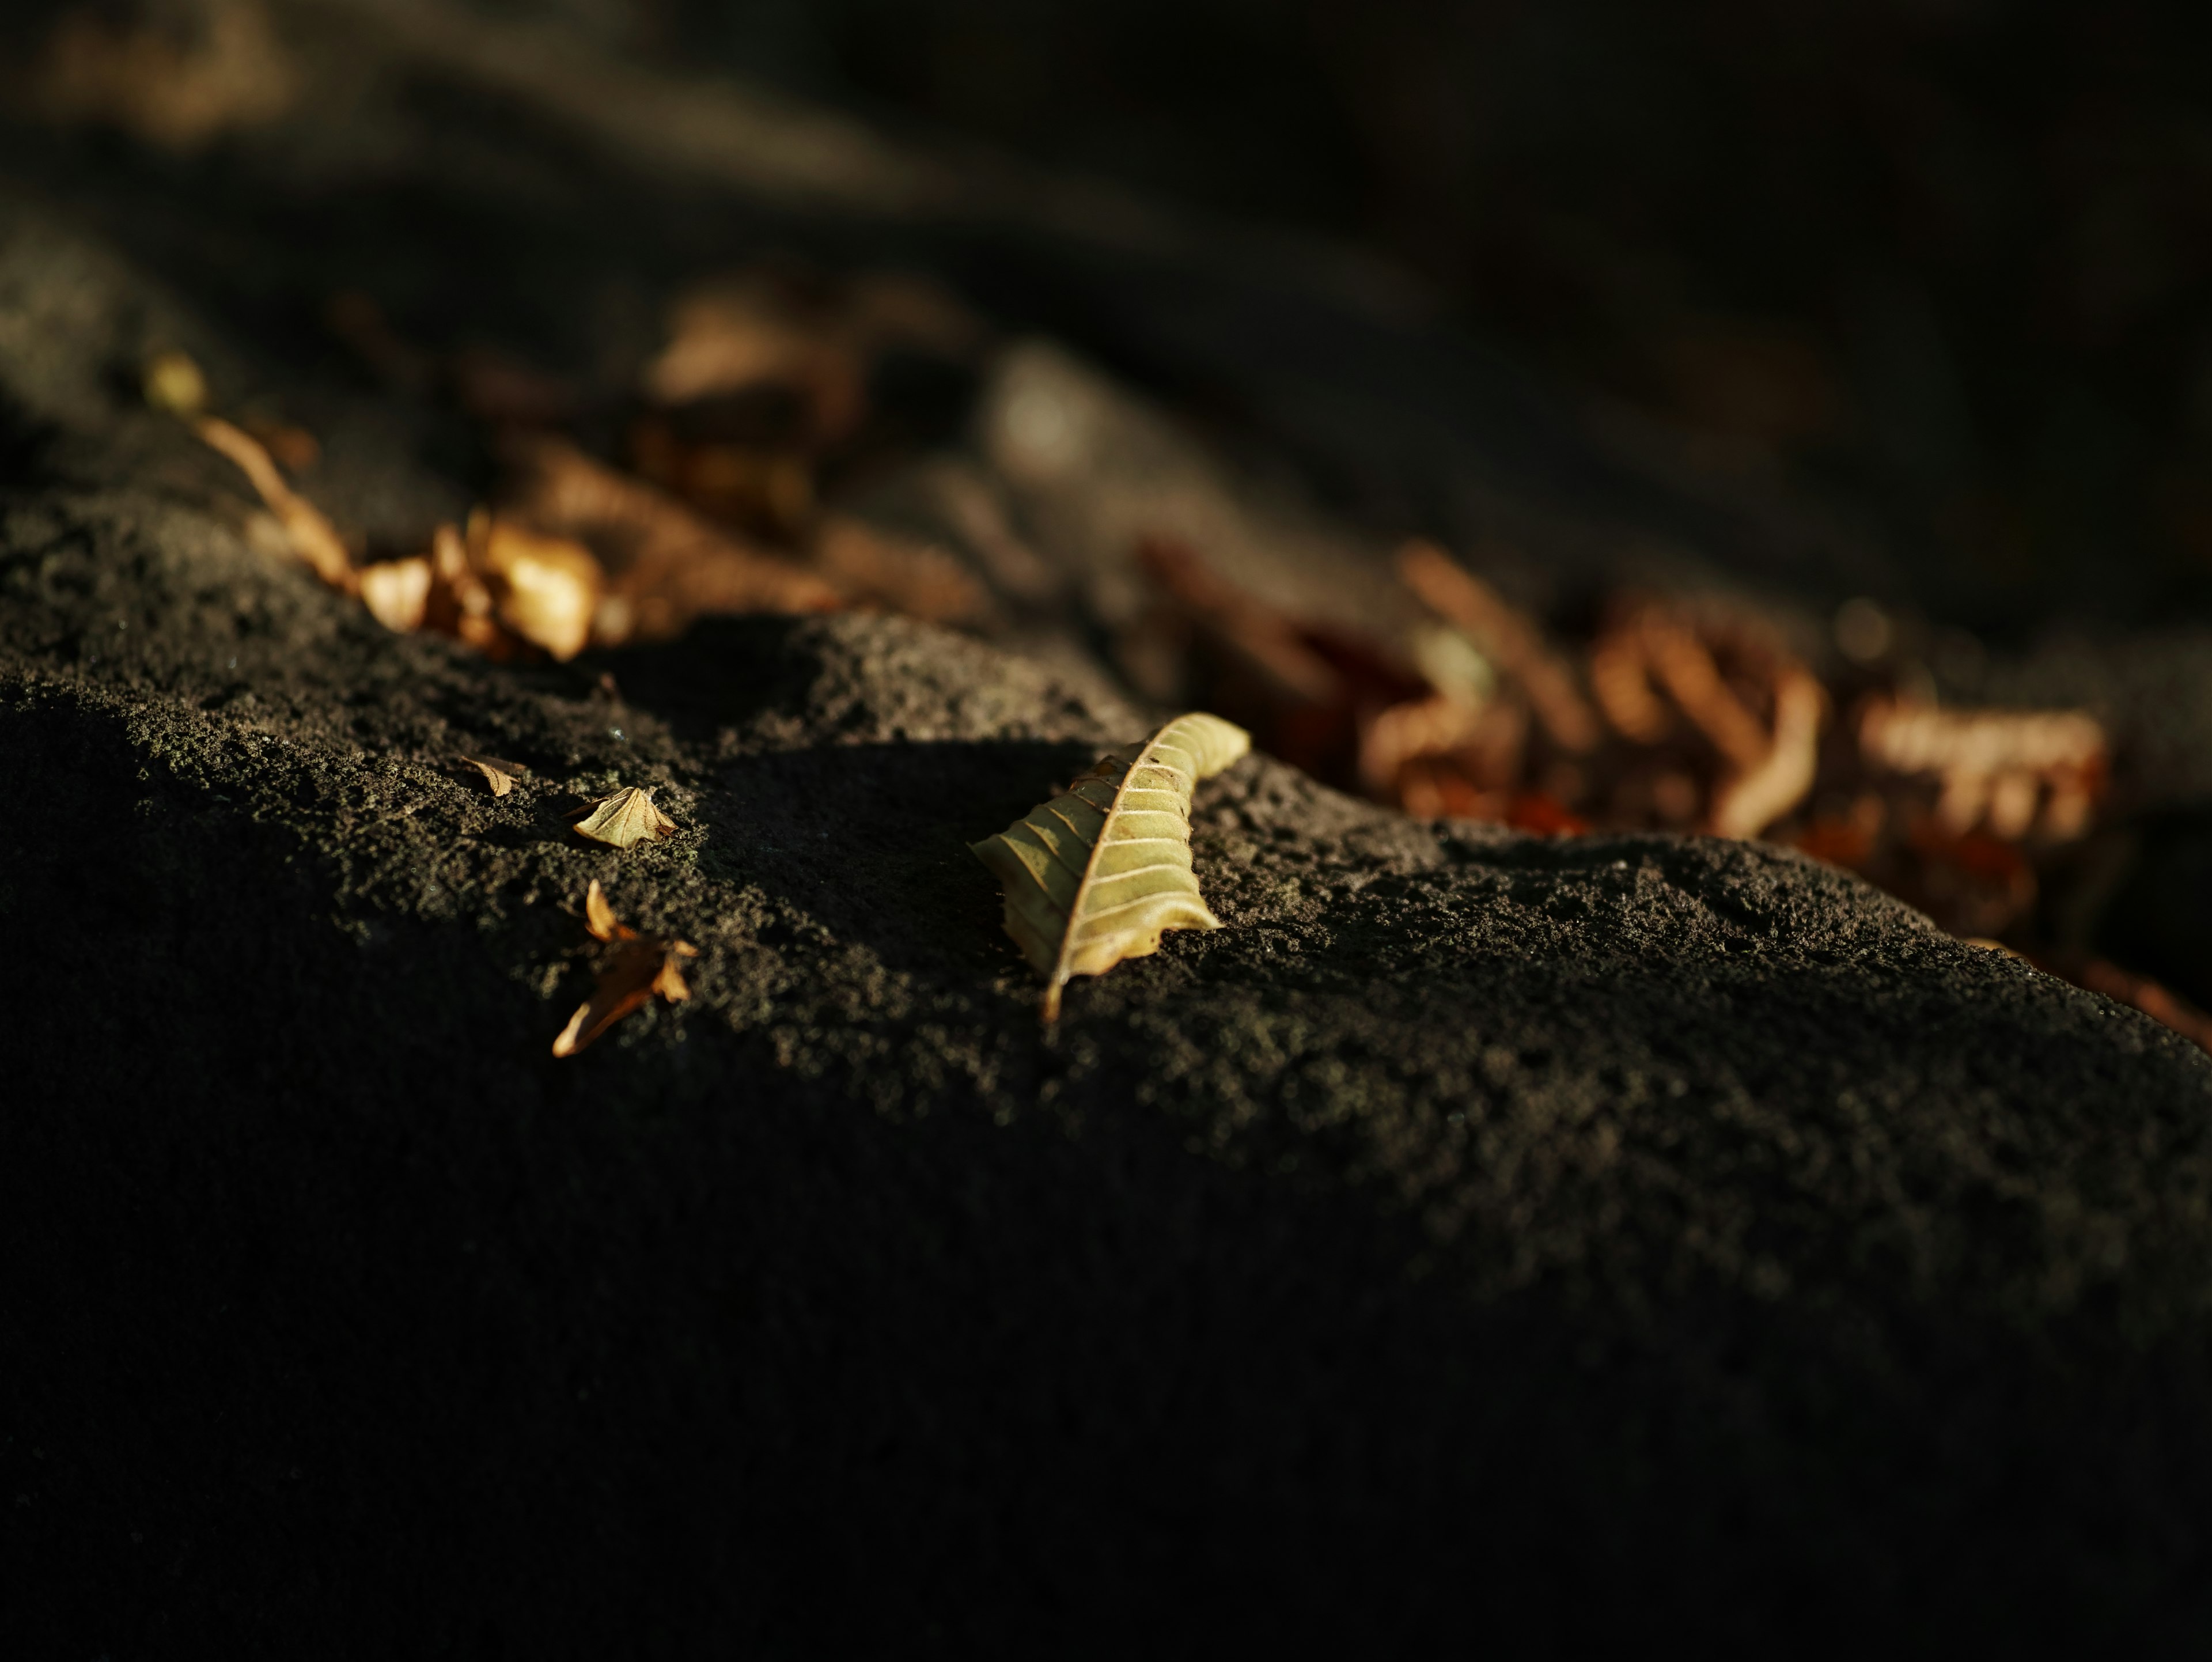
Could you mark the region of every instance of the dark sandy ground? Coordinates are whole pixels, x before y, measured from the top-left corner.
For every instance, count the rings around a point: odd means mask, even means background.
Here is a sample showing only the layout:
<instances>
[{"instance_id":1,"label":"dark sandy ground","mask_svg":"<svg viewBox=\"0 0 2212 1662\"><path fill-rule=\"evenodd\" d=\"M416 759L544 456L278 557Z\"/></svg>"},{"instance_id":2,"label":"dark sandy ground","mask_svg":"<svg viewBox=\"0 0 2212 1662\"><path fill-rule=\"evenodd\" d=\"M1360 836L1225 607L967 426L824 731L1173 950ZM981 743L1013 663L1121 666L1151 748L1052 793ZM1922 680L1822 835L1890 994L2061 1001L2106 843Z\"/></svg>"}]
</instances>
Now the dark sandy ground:
<instances>
[{"instance_id":1,"label":"dark sandy ground","mask_svg":"<svg viewBox=\"0 0 2212 1662\"><path fill-rule=\"evenodd\" d=\"M518 669L375 624L245 543L236 477L136 398L127 372L153 344L185 344L222 376L281 389L329 435L324 496L359 524L447 514L474 488L466 447L317 358L277 254L326 259L268 178L17 137L0 242L0 908L9 1008L0 1146L0 1521L21 1655L670 1655L1209 1647L1547 1648L1663 1632L1706 1645L2182 1648L2212 1638L2212 1060L2136 1014L1941 933L1858 882L1771 849L1656 838L1543 841L1407 822L1255 758L1199 793L1198 868L1224 928L1075 987L1049 1036L968 841L1000 828L1137 721L1086 677L898 619L730 620L674 643ZM691 1002L635 1017L574 1062L547 1047L591 980L580 901L597 877L626 920L697 942ZM679 834L623 855L577 843L562 814L613 782L655 784ZM247 204L164 263L138 204L225 196ZM501 801L453 769L460 753L509 757L531 771Z\"/></svg>"}]
</instances>

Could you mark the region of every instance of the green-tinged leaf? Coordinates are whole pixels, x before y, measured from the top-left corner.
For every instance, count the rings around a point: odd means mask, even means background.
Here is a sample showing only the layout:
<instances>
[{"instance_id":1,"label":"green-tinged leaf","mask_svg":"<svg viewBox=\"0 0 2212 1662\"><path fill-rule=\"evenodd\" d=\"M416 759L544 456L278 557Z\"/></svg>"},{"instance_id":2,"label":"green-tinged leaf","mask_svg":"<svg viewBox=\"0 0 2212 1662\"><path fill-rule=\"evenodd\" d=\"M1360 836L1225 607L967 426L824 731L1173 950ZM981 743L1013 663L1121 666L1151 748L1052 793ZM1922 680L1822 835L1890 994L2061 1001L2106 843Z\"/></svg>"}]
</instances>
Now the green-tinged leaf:
<instances>
[{"instance_id":1,"label":"green-tinged leaf","mask_svg":"<svg viewBox=\"0 0 2212 1662\"><path fill-rule=\"evenodd\" d=\"M1073 783L1066 793L1037 807L1001 833L970 846L1005 887L1006 928L1048 983L1043 1011L1047 1021L1057 1018L1062 988L1073 976L1102 974L1122 959L1154 953L1170 928L1213 929L1221 926L1204 901L1192 870L1189 814L1194 783L1232 764L1250 748L1247 733L1210 714L1196 713L1178 717L1146 740L1111 752Z\"/></svg>"}]
</instances>

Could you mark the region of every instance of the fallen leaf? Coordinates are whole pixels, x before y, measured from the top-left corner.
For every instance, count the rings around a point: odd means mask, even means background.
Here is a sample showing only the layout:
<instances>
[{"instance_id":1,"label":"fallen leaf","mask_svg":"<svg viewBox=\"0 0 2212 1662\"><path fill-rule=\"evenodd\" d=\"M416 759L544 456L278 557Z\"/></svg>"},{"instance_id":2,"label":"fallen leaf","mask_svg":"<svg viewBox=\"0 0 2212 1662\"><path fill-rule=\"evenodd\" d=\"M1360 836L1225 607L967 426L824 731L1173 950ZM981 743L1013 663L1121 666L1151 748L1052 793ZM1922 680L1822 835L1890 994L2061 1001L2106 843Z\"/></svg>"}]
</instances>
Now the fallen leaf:
<instances>
[{"instance_id":1,"label":"fallen leaf","mask_svg":"<svg viewBox=\"0 0 2212 1662\"><path fill-rule=\"evenodd\" d=\"M1752 767L1733 776L1717 793L1713 805L1711 830L1718 836L1732 837L1753 837L1784 816L1810 793L1816 777L1819 728L1826 701L1820 684L1810 673L1793 665L1784 667L1775 687L1773 730L1765 754Z\"/></svg>"},{"instance_id":2,"label":"fallen leaf","mask_svg":"<svg viewBox=\"0 0 2212 1662\"><path fill-rule=\"evenodd\" d=\"M1770 736L1723 676L1711 648L1691 627L1656 608L1646 608L1637 624L1645 663L1680 709L1734 767L1747 771L1760 766L1770 749Z\"/></svg>"},{"instance_id":3,"label":"fallen leaf","mask_svg":"<svg viewBox=\"0 0 2212 1662\"><path fill-rule=\"evenodd\" d=\"M430 560L420 556L370 564L359 569L356 578L362 603L379 622L395 632L410 633L423 627L433 582L433 570Z\"/></svg>"},{"instance_id":4,"label":"fallen leaf","mask_svg":"<svg viewBox=\"0 0 2212 1662\"><path fill-rule=\"evenodd\" d=\"M678 938L640 933L620 922L595 879L587 890L585 905L586 931L594 938L616 948L603 968L591 997L577 1009L552 1044L556 1057L571 1056L592 1043L616 1022L644 1006L656 995L672 1003L688 1000L690 992L678 966L678 959L698 956L696 948Z\"/></svg>"},{"instance_id":5,"label":"fallen leaf","mask_svg":"<svg viewBox=\"0 0 2212 1662\"><path fill-rule=\"evenodd\" d=\"M1361 729L1358 763L1361 780L1373 795L1384 796L1393 790L1405 764L1419 758L1452 752L1473 740L1481 731L1486 708L1472 705L1442 693L1433 693L1425 698L1392 705L1376 713Z\"/></svg>"},{"instance_id":6,"label":"fallen leaf","mask_svg":"<svg viewBox=\"0 0 2212 1662\"><path fill-rule=\"evenodd\" d=\"M479 510L471 515L465 537L468 564L485 582L500 623L561 661L575 656L589 642L604 581L602 569L586 549L568 539L540 534Z\"/></svg>"},{"instance_id":7,"label":"fallen leaf","mask_svg":"<svg viewBox=\"0 0 2212 1662\"><path fill-rule=\"evenodd\" d=\"M490 758L464 756L459 758L463 764L477 770L483 776L494 797L504 797L514 789L515 776L526 770L517 764Z\"/></svg>"},{"instance_id":8,"label":"fallen leaf","mask_svg":"<svg viewBox=\"0 0 2212 1662\"><path fill-rule=\"evenodd\" d=\"M234 463L246 475L283 530L289 550L329 586L346 594L356 593L358 585L349 553L329 521L314 506L287 484L265 447L240 428L218 417L204 417L194 423L194 431L202 441Z\"/></svg>"},{"instance_id":9,"label":"fallen leaf","mask_svg":"<svg viewBox=\"0 0 2212 1662\"><path fill-rule=\"evenodd\" d=\"M1940 786L1936 816L1948 832L1959 837L1984 824L2000 838L2016 840L2036 830L2057 842L2081 836L2108 766L2108 744L2102 727L2087 713L2063 710L1953 709L1879 698L1869 701L1861 715L1857 737L1863 759L1877 772L1935 776Z\"/></svg>"},{"instance_id":10,"label":"fallen leaf","mask_svg":"<svg viewBox=\"0 0 2212 1662\"><path fill-rule=\"evenodd\" d=\"M650 837L664 837L673 834L677 826L654 805L650 790L626 786L575 811L582 818L574 828L580 836L624 849Z\"/></svg>"},{"instance_id":11,"label":"fallen leaf","mask_svg":"<svg viewBox=\"0 0 2212 1662\"><path fill-rule=\"evenodd\" d=\"M459 638L497 660L512 655L517 646L496 619L491 590L471 563L467 543L459 527L447 522L437 527L433 533L429 559L433 577L426 606L423 627Z\"/></svg>"},{"instance_id":12,"label":"fallen leaf","mask_svg":"<svg viewBox=\"0 0 2212 1662\"><path fill-rule=\"evenodd\" d=\"M513 436L501 448L515 475L508 507L515 517L548 533L580 539L597 551L611 573L605 599L594 625L597 637L606 643L671 638L702 615L752 612L799 612L834 609L842 603L840 593L820 576L714 528L659 490L595 461L564 441L530 434Z\"/></svg>"},{"instance_id":13,"label":"fallen leaf","mask_svg":"<svg viewBox=\"0 0 2212 1662\"><path fill-rule=\"evenodd\" d=\"M1169 928L1213 929L1221 926L1203 899L1191 868L1189 812L1195 781L1216 774L1246 753L1250 740L1243 730L1208 714L1180 716L1145 741L1106 756L1062 794L1033 810L1006 831L970 847L1005 887L1005 928L1048 983L1042 1008L1047 1022L1057 1018L1064 984L1074 975L1100 975L1124 959L1153 953Z\"/></svg>"},{"instance_id":14,"label":"fallen leaf","mask_svg":"<svg viewBox=\"0 0 2212 1662\"><path fill-rule=\"evenodd\" d=\"M1571 754L1583 754L1595 747L1601 736L1597 718L1576 684L1572 670L1527 619L1480 579L1464 569L1433 544L1418 539L1407 543L1399 553L1398 568L1407 584L1438 614L1468 633L1501 673L1523 687L1538 721L1554 744Z\"/></svg>"}]
</instances>

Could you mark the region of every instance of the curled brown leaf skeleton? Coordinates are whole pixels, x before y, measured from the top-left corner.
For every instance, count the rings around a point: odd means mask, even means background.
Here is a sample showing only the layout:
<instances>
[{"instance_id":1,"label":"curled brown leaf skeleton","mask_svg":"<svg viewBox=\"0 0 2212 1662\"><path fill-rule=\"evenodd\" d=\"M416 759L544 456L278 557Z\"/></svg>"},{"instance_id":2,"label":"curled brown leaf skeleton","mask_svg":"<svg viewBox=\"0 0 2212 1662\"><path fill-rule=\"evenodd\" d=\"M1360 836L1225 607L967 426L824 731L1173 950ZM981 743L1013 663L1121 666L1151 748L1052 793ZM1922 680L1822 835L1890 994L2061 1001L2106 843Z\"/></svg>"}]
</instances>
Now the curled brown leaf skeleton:
<instances>
[{"instance_id":1,"label":"curled brown leaf skeleton","mask_svg":"<svg viewBox=\"0 0 2212 1662\"><path fill-rule=\"evenodd\" d=\"M1205 904L1192 869L1190 809L1195 782L1221 771L1246 753L1251 742L1244 730L1209 714L1179 716L1146 740L1108 754L1060 795L972 849L1005 887L1005 928L1048 983L1042 1008L1045 1020L1056 1020L1064 984L1073 976L1102 974L1122 959L1152 953L1169 928L1215 929L1221 924Z\"/></svg>"},{"instance_id":2,"label":"curled brown leaf skeleton","mask_svg":"<svg viewBox=\"0 0 2212 1662\"><path fill-rule=\"evenodd\" d=\"M579 836L625 849L648 837L665 837L673 834L677 826L654 805L650 790L625 786L607 796L586 804L575 815L580 819L574 828Z\"/></svg>"},{"instance_id":3,"label":"curled brown leaf skeleton","mask_svg":"<svg viewBox=\"0 0 2212 1662\"><path fill-rule=\"evenodd\" d=\"M551 1046L556 1058L572 1056L592 1043L614 1024L644 1006L656 995L673 1003L688 1000L690 992L678 966L678 959L697 956L696 947L676 937L641 934L618 922L597 880L592 881L586 898L586 927L591 936L616 948L601 973L592 996L577 1009Z\"/></svg>"}]
</instances>

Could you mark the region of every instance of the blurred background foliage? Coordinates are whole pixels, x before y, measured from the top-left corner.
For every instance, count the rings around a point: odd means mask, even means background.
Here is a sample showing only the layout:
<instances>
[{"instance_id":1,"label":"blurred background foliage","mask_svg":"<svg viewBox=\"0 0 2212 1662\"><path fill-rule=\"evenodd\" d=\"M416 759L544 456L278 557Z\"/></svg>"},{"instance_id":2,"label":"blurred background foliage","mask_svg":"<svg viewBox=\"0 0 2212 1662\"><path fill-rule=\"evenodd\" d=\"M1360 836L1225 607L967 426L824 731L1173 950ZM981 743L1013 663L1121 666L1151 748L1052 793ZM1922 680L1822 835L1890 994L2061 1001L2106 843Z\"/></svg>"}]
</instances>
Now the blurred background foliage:
<instances>
[{"instance_id":1,"label":"blurred background foliage","mask_svg":"<svg viewBox=\"0 0 2212 1662\"><path fill-rule=\"evenodd\" d=\"M1709 466L1741 472L1791 464L1846 492L1895 540L1971 577L1984 625L2006 630L2077 615L2134 622L2212 601L2212 94L2203 8L2020 0L512 0L507 15L556 11L623 50L769 82L934 138L966 138L1231 216L1352 238L1412 269L1472 326L1601 397L1684 429Z\"/></svg>"},{"instance_id":2,"label":"blurred background foliage","mask_svg":"<svg viewBox=\"0 0 2212 1662\"><path fill-rule=\"evenodd\" d=\"M543 23L665 69L738 78L846 108L920 145L1010 154L1066 175L1101 178L1229 220L1352 241L1421 278L1441 309L1626 420L1662 423L1679 453L1719 477L1777 473L1829 490L1874 539L1944 575L1960 620L2002 638L2060 620L2142 624L2212 606L2212 53L2203 7L2075 0L441 0L507 22ZM29 0L0 31L25 47L60 13L192 10L201 0Z\"/></svg>"}]
</instances>

